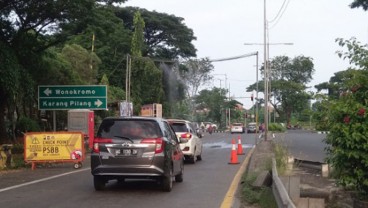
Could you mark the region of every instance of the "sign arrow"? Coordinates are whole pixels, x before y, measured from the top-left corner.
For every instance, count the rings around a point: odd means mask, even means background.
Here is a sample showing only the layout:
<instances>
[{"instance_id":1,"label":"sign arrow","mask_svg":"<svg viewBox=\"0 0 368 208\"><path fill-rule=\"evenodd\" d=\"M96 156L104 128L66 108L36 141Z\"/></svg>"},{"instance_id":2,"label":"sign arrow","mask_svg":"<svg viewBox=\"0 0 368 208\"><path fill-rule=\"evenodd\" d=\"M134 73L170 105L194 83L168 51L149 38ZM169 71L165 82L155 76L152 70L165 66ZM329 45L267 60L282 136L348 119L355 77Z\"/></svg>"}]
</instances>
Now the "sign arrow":
<instances>
[{"instance_id":1,"label":"sign arrow","mask_svg":"<svg viewBox=\"0 0 368 208\"><path fill-rule=\"evenodd\" d=\"M52 92L49 88L48 88L43 92L48 96L53 93Z\"/></svg>"},{"instance_id":2,"label":"sign arrow","mask_svg":"<svg viewBox=\"0 0 368 208\"><path fill-rule=\"evenodd\" d=\"M102 102L101 102L98 98L96 102L95 100L95 104L98 108L99 107L104 103Z\"/></svg>"}]
</instances>

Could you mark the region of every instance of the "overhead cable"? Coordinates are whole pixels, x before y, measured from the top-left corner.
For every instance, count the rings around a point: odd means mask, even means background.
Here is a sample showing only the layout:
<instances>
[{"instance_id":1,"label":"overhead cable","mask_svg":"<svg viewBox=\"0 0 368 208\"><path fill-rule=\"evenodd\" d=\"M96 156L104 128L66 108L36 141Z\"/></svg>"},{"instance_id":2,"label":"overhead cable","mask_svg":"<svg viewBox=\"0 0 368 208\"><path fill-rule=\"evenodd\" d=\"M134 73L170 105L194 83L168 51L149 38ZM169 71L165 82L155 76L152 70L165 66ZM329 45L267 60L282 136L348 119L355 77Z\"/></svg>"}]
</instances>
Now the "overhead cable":
<instances>
[{"instance_id":1,"label":"overhead cable","mask_svg":"<svg viewBox=\"0 0 368 208\"><path fill-rule=\"evenodd\" d=\"M270 21L267 22L269 23L271 23L276 22L270 27L268 28L271 29L277 25L283 15L287 8L289 3L290 3L290 0L284 0L284 1L278 13L275 18Z\"/></svg>"}]
</instances>

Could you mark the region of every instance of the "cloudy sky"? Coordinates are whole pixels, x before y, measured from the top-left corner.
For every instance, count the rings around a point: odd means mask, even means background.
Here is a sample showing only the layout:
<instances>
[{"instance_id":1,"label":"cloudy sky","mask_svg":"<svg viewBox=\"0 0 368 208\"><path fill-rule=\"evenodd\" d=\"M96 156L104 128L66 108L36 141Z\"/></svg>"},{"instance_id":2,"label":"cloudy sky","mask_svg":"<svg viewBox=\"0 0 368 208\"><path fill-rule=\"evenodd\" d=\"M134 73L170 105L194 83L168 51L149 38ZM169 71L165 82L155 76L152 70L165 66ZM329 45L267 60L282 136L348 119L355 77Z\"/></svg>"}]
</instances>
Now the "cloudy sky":
<instances>
[{"instance_id":1,"label":"cloudy sky","mask_svg":"<svg viewBox=\"0 0 368 208\"><path fill-rule=\"evenodd\" d=\"M347 69L348 63L337 56L336 51L341 49L335 41L336 37L347 39L354 37L363 44L368 44L368 13L361 9L350 9L349 4L354 0L273 0L267 2L267 10L266 14L269 25L270 58L283 55L293 58L301 55L313 58L315 69L313 80L308 86L312 86L329 80L333 73ZM123 5L140 7L145 9L174 15L185 19L184 23L193 30L197 40L193 42L197 50L197 57L215 59L232 57L259 51L259 67L263 62L264 15L263 11L264 5L262 0L130 0ZM227 85L230 86L230 94L243 104L245 108L249 108L252 104L249 98L241 97L250 97L250 93L245 92L246 87L256 82L256 56L221 62L213 62L215 78L212 86L225 87L225 76ZM260 92L259 97L264 95ZM287 46L286 43L293 43Z\"/></svg>"}]
</instances>

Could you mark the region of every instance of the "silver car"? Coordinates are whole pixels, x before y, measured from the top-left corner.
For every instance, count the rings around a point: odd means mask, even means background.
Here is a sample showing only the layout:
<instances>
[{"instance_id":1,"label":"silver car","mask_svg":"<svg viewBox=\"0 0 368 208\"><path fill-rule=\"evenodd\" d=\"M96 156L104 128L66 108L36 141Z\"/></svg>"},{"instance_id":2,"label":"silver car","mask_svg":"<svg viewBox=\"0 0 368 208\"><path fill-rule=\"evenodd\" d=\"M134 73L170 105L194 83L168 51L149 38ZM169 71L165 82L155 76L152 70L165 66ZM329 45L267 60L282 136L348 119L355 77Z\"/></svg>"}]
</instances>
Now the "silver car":
<instances>
[{"instance_id":1,"label":"silver car","mask_svg":"<svg viewBox=\"0 0 368 208\"><path fill-rule=\"evenodd\" d=\"M183 181L184 164L183 166L184 156L180 148L180 142L187 142L184 138L180 141L176 136L174 131L165 119L150 117L110 117L103 120L98 130L96 138L94 139L93 148L91 155L91 172L94 178L94 186L96 190L103 190L106 183L110 180L124 181L125 179L132 178L157 179L160 183L163 191L171 192L173 184L173 177L177 183Z\"/></svg>"}]
</instances>

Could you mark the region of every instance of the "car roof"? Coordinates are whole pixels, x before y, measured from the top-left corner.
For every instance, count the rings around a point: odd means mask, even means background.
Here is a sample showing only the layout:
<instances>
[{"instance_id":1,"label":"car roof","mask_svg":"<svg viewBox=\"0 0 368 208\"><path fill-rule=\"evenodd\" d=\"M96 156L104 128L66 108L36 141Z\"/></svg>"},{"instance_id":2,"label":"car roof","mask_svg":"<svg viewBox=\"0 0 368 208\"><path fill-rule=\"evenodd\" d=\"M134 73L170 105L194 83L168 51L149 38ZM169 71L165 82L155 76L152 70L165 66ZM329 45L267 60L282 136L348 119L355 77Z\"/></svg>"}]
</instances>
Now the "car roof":
<instances>
[{"instance_id":1,"label":"car roof","mask_svg":"<svg viewBox=\"0 0 368 208\"><path fill-rule=\"evenodd\" d=\"M153 120L160 121L165 120L159 117L153 117L137 116L118 116L116 117L107 117L102 120Z\"/></svg>"},{"instance_id":2,"label":"car roof","mask_svg":"<svg viewBox=\"0 0 368 208\"><path fill-rule=\"evenodd\" d=\"M182 119L165 119L170 123L190 123L190 121Z\"/></svg>"}]
</instances>

